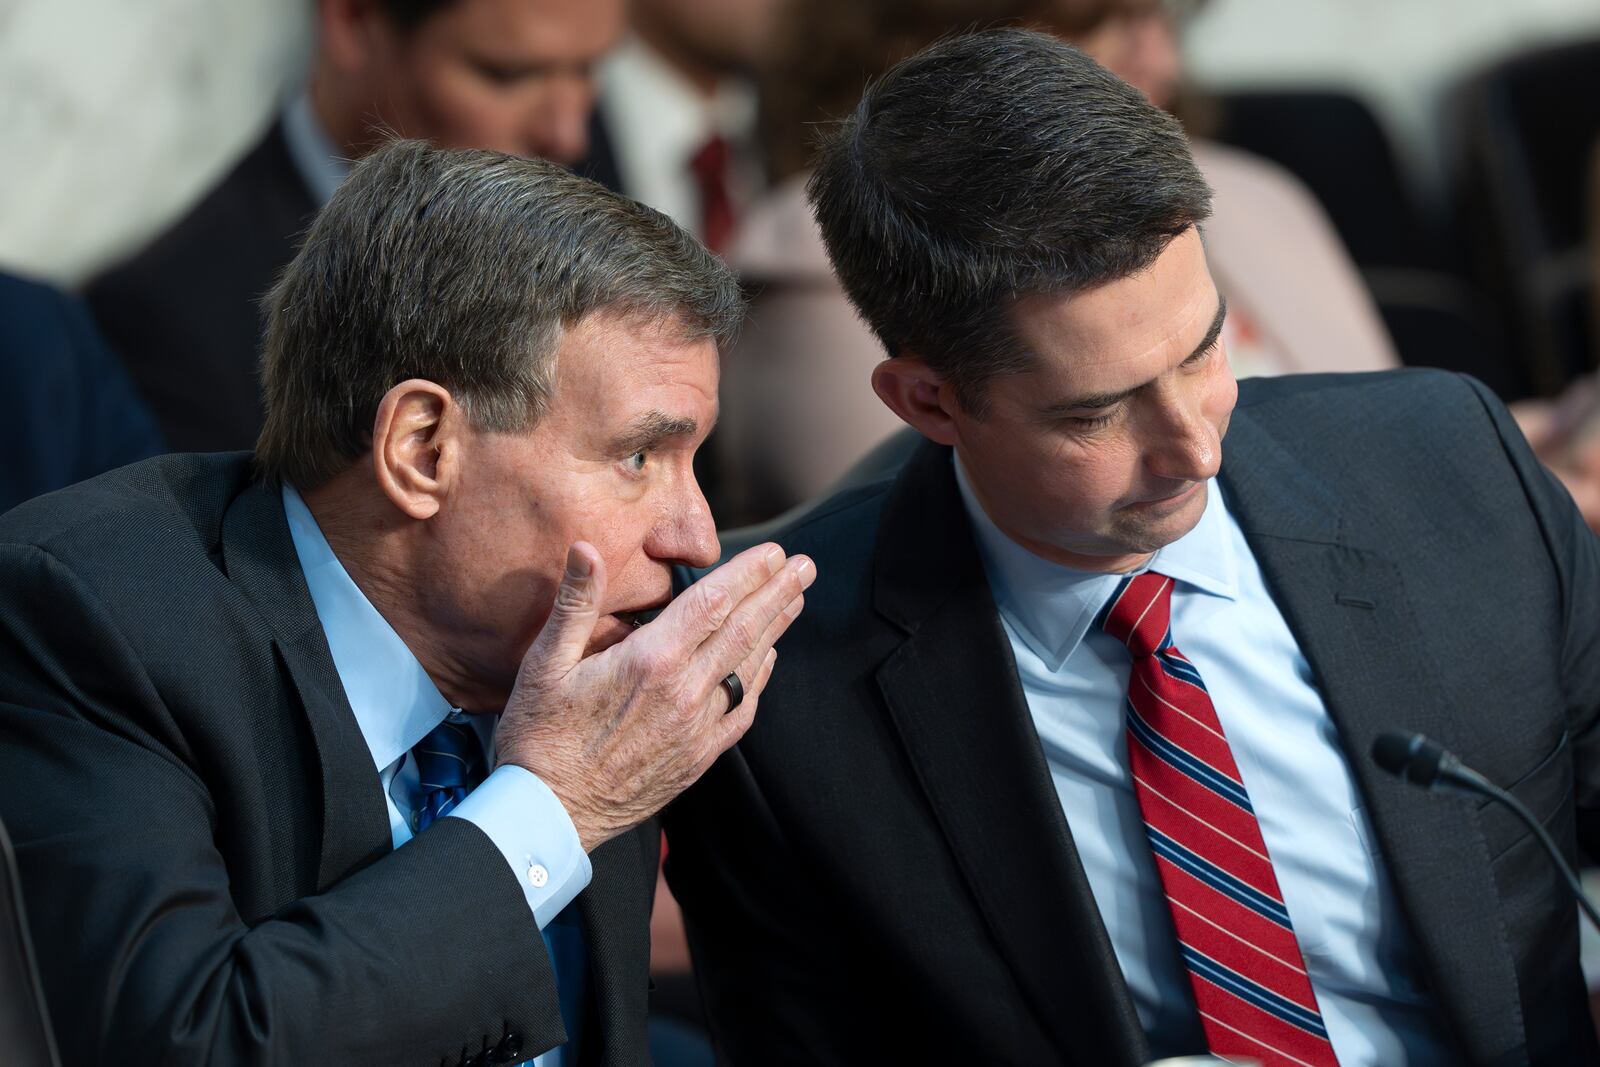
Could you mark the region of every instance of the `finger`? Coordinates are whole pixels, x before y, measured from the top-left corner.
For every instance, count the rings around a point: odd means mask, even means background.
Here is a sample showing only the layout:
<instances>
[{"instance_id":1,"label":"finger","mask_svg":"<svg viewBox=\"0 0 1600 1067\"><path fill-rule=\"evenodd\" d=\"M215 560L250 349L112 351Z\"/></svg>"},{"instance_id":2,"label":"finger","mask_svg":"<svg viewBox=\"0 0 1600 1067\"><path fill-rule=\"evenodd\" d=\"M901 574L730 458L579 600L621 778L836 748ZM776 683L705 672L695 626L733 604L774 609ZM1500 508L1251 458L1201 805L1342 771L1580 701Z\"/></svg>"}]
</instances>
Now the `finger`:
<instances>
[{"instance_id":1,"label":"finger","mask_svg":"<svg viewBox=\"0 0 1600 1067\"><path fill-rule=\"evenodd\" d=\"M565 569L548 618L529 650L528 659L541 663L551 672L561 676L571 670L582 658L597 624L606 582L603 562L597 550L587 542L578 541L569 548Z\"/></svg>"},{"instance_id":2,"label":"finger","mask_svg":"<svg viewBox=\"0 0 1600 1067\"><path fill-rule=\"evenodd\" d=\"M719 756L739 740L753 723L760 697L773 673L777 657L776 648L768 650L756 675L749 686L741 704L719 719L712 731L713 743L712 761Z\"/></svg>"},{"instance_id":3,"label":"finger","mask_svg":"<svg viewBox=\"0 0 1600 1067\"><path fill-rule=\"evenodd\" d=\"M800 614L804 606L804 596L797 596L769 625L757 646L734 671L746 685L745 693L755 694L755 680L760 677L762 667L777 641ZM718 712L724 714L732 709L727 706L721 693L712 693L712 702Z\"/></svg>"},{"instance_id":4,"label":"finger","mask_svg":"<svg viewBox=\"0 0 1600 1067\"><path fill-rule=\"evenodd\" d=\"M674 599L645 629L653 629L671 642L684 659L710 635L718 630L740 604L753 593L762 588L784 566L785 556L780 546L769 543L747 549L699 580Z\"/></svg>"},{"instance_id":5,"label":"finger","mask_svg":"<svg viewBox=\"0 0 1600 1067\"><path fill-rule=\"evenodd\" d=\"M797 596L780 616L772 622L758 647L728 676L719 681L706 703L707 719L717 720L734 711L745 702L756 698L765 682L763 668L773 657L773 646L781 635L800 614L804 604L804 596ZM732 700L734 693L728 686L728 677L738 677L741 699L736 702Z\"/></svg>"},{"instance_id":6,"label":"finger","mask_svg":"<svg viewBox=\"0 0 1600 1067\"><path fill-rule=\"evenodd\" d=\"M796 556L789 559L780 572L740 604L717 631L707 638L689 660L691 672L699 671L707 690L758 648L767 629L780 618L797 596L815 580L816 566L807 556Z\"/></svg>"}]
</instances>

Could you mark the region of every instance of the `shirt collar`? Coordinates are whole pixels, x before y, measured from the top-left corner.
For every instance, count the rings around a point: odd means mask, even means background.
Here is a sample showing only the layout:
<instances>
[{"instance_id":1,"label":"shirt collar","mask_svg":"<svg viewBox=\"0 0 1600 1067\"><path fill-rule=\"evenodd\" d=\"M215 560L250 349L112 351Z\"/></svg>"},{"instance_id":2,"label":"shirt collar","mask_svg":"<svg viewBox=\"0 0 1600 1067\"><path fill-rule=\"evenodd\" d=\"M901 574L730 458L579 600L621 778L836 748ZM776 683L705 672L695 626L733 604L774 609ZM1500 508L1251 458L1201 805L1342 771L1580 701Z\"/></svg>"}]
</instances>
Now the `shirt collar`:
<instances>
[{"instance_id":1,"label":"shirt collar","mask_svg":"<svg viewBox=\"0 0 1600 1067\"><path fill-rule=\"evenodd\" d=\"M282 117L284 136L292 162L313 198L319 206L327 202L348 174L351 164L343 158L318 119L311 104L309 90L304 88L287 106Z\"/></svg>"},{"instance_id":2,"label":"shirt collar","mask_svg":"<svg viewBox=\"0 0 1600 1067\"><path fill-rule=\"evenodd\" d=\"M957 484L974 533L997 608L1018 637L1052 671L1057 671L1081 643L1102 607L1114 592L1124 575L1078 570L1047 560L1019 545L995 525L976 498L958 457L952 456ZM1159 550L1144 569L1153 569L1194 590L1231 600L1237 599L1237 564L1228 548L1228 513L1214 478L1207 485L1207 505L1197 525L1183 537Z\"/></svg>"},{"instance_id":3,"label":"shirt collar","mask_svg":"<svg viewBox=\"0 0 1600 1067\"><path fill-rule=\"evenodd\" d=\"M339 677L360 730L380 772L397 760L454 711L408 647L352 580L324 538L312 514L295 489L285 483L282 494L291 537Z\"/></svg>"}]
</instances>

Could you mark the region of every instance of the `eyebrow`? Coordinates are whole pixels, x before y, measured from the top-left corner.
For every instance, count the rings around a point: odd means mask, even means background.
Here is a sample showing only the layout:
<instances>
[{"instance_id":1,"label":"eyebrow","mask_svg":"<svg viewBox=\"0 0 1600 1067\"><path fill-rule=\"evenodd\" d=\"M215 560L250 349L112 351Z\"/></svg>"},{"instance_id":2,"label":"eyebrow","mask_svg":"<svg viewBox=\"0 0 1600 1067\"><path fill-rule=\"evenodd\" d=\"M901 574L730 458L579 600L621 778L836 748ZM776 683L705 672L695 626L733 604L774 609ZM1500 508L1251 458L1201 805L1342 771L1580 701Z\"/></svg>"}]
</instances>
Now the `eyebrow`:
<instances>
[{"instance_id":1,"label":"eyebrow","mask_svg":"<svg viewBox=\"0 0 1600 1067\"><path fill-rule=\"evenodd\" d=\"M1063 415L1073 411L1098 409L1112 406L1144 388L1147 382L1132 388L1113 393L1091 394L1059 400L1047 406L1041 413L1047 418ZM1213 348L1218 342L1227 311L1227 302L1225 297L1219 294L1218 307L1211 324L1202 340L1185 360L1193 359Z\"/></svg>"},{"instance_id":2,"label":"eyebrow","mask_svg":"<svg viewBox=\"0 0 1600 1067\"><path fill-rule=\"evenodd\" d=\"M480 70L493 76L507 80L542 77L562 71L567 67L575 67L577 64L563 64L548 60L502 59L486 56L472 58L470 62Z\"/></svg>"},{"instance_id":3,"label":"eyebrow","mask_svg":"<svg viewBox=\"0 0 1600 1067\"><path fill-rule=\"evenodd\" d=\"M467 61L481 70L506 79L541 77L559 73L579 73L587 77L600 56L586 56L578 58L566 58L550 56L502 56L490 53L468 55Z\"/></svg>"},{"instance_id":4,"label":"eyebrow","mask_svg":"<svg viewBox=\"0 0 1600 1067\"><path fill-rule=\"evenodd\" d=\"M699 423L693 417L671 415L657 410L651 410L639 416L613 439L613 450L619 454L627 454L656 447L665 441L677 437L692 437L699 431Z\"/></svg>"}]
</instances>

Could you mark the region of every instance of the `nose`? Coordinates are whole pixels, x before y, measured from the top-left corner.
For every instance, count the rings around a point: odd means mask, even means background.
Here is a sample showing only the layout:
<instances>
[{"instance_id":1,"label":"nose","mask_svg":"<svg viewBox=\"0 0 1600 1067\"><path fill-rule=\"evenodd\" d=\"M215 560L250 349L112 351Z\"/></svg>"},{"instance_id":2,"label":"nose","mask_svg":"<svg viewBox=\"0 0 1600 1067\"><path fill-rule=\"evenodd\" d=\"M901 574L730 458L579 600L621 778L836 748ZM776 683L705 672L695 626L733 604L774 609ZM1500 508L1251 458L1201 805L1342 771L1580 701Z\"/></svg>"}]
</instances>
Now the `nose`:
<instances>
[{"instance_id":1,"label":"nose","mask_svg":"<svg viewBox=\"0 0 1600 1067\"><path fill-rule=\"evenodd\" d=\"M1147 466L1151 473L1163 479L1188 482L1203 481L1215 476L1220 468L1221 454L1219 427L1207 416L1200 396L1175 397L1163 405L1153 436L1154 443L1147 453Z\"/></svg>"},{"instance_id":2,"label":"nose","mask_svg":"<svg viewBox=\"0 0 1600 1067\"><path fill-rule=\"evenodd\" d=\"M713 517L703 494L692 475L685 479L685 485L671 510L661 516L647 547L647 553L658 559L700 568L714 566L722 555Z\"/></svg>"},{"instance_id":3,"label":"nose","mask_svg":"<svg viewBox=\"0 0 1600 1067\"><path fill-rule=\"evenodd\" d=\"M530 155L569 165L581 161L589 149L588 126L594 103L594 89L591 76L586 70L567 72L552 78L536 108L530 114L526 134Z\"/></svg>"}]
</instances>

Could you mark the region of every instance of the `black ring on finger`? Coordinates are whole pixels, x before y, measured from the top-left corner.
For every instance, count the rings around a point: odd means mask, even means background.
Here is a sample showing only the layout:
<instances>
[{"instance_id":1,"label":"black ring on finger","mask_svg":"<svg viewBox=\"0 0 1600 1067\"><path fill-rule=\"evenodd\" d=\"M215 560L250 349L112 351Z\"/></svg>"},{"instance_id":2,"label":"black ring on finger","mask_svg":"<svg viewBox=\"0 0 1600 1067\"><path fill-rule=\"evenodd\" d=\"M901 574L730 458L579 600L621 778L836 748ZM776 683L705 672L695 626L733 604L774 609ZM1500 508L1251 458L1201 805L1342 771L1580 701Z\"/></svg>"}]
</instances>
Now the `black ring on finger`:
<instances>
[{"instance_id":1,"label":"black ring on finger","mask_svg":"<svg viewBox=\"0 0 1600 1067\"><path fill-rule=\"evenodd\" d=\"M724 714L730 713L740 705L744 696L744 688L741 680L736 672L731 672L724 678L720 684L726 691L730 699L730 704Z\"/></svg>"}]
</instances>

